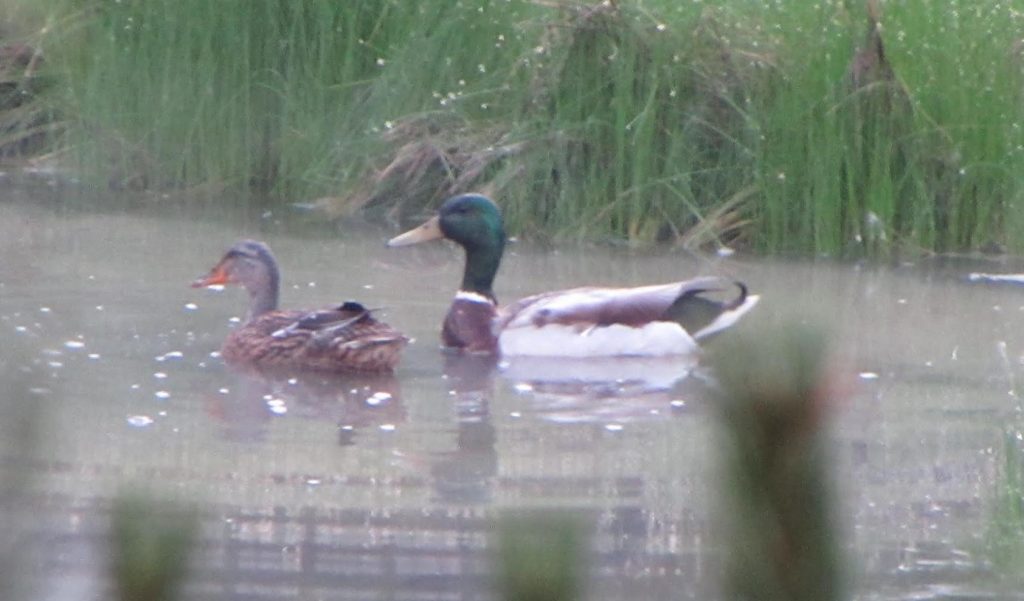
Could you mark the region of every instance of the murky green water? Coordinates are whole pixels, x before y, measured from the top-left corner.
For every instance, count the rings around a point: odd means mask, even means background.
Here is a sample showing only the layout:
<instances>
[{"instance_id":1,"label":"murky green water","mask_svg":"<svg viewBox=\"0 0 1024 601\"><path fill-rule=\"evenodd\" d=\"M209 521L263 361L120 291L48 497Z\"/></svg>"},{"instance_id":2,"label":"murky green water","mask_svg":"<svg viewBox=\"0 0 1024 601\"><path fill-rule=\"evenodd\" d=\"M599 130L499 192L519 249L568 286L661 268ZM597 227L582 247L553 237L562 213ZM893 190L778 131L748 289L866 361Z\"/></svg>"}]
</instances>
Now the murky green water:
<instances>
[{"instance_id":1,"label":"murky green water","mask_svg":"<svg viewBox=\"0 0 1024 601\"><path fill-rule=\"evenodd\" d=\"M102 548L110 498L126 484L203 502L203 540L190 599L485 599L487 594L486 524L500 507L567 507L588 516L596 528L596 552L589 599L715 599L718 543L714 536L715 433L702 373L666 390L662 381L607 382L608 365L550 369L550 363L491 366L445 358L436 350L438 326L459 277L462 257L447 245L388 250L383 242L398 230L352 225L335 230L298 213L231 212L219 206L167 207L136 199L131 209L68 209L75 190L44 184L0 189L0 324L6 413L30 404L45 418L30 464L34 482L21 497L35 518L27 523L36 552L24 558L36 587L31 599L101 599ZM1020 424L1018 380L1024 377L1024 290L966 284L967 264L883 267L697 258L677 253L642 254L599 248L550 251L516 244L500 272L496 292L506 301L539 290L589 283L635 284L717 273L744 278L764 299L749 319L773 320L794 312L832 324L858 384L835 420L836 472L846 523L845 536L860 599L898 599L1012 597L1013 581L1000 575L989 552L1005 456ZM282 305L309 308L351 298L383 308L385 319L415 338L394 378L267 380L231 372L212 353L244 308L243 292L194 290L187 286L239 237L263 238L276 251L283 274ZM639 365L640 372L661 374L665 365ZM9 436L2 449L20 444Z\"/></svg>"}]
</instances>

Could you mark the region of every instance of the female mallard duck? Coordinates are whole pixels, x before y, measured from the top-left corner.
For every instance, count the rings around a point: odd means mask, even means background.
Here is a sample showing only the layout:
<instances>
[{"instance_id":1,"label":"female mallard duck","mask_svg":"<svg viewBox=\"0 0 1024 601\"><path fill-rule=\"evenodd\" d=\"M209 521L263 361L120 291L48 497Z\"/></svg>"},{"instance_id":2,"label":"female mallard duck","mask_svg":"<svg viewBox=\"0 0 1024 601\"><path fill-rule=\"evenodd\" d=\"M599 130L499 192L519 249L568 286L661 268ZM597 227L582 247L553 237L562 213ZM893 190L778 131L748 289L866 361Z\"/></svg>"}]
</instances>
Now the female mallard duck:
<instances>
[{"instance_id":1,"label":"female mallard duck","mask_svg":"<svg viewBox=\"0 0 1024 601\"><path fill-rule=\"evenodd\" d=\"M662 356L695 353L697 343L730 326L755 305L759 297L747 294L746 285L721 278L709 277L666 284L627 288L585 287L528 296L499 311L492 287L506 240L500 211L489 198L474 193L449 198L440 208L438 214L420 226L389 240L389 246L402 246L445 237L465 248L465 265L462 283L444 321L442 332L443 346L475 353L500 353L504 355L588 357L599 356ZM722 303L704 295L736 286L738 297Z\"/></svg>"},{"instance_id":2,"label":"female mallard duck","mask_svg":"<svg viewBox=\"0 0 1024 601\"><path fill-rule=\"evenodd\" d=\"M228 363L248 364L261 368L297 369L336 372L386 372L394 368L408 339L390 326L374 318L369 310L355 302L346 302L340 306L311 311L295 310L278 310L279 273L276 262L267 245L259 241L245 240L233 245L208 274L192 283L193 288L233 283L241 285L248 291L250 298L249 310L244 323L229 334L222 346L221 354Z\"/></svg>"}]
</instances>

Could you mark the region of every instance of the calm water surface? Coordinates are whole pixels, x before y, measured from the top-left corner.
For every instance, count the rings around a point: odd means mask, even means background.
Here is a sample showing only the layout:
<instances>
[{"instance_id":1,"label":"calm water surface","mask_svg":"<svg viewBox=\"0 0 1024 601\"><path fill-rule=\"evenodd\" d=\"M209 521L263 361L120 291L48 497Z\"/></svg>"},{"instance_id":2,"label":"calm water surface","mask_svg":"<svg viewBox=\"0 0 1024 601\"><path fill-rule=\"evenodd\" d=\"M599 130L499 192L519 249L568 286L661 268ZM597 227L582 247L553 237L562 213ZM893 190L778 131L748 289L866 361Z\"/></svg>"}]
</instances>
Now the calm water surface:
<instances>
[{"instance_id":1,"label":"calm water surface","mask_svg":"<svg viewBox=\"0 0 1024 601\"><path fill-rule=\"evenodd\" d=\"M461 255L447 244L387 250L383 242L399 230L370 226L326 227L297 212L228 211L211 205L172 208L136 198L132 208L73 209L80 193L52 185L12 186L0 190L0 325L7 422L31 406L45 418L29 463L33 481L21 497L38 553L21 558L35 576L34 599L103 599L102 554L110 498L124 484L203 503L203 542L189 599L487 599L487 523L501 508L558 507L588 515L597 533L589 599L714 599L717 573L715 433L705 375L699 370L672 386L670 377L690 370L688 365L592 366L552 369L549 362L493 366L445 358L436 350L439 324L460 275ZM743 258L720 259L599 248L548 250L515 243L498 277L497 294L507 301L535 291L590 283L643 284L713 273L744 278L764 299L750 320L772 320L795 313L834 324L837 343L852 364L856 387L835 419L835 469L859 599L1022 598L990 552L1007 453L1016 449L1024 333L1024 290L966 284L962 276L976 265L870 267L824 262L785 263ZM385 319L415 339L394 377L264 379L227 370L213 352L244 310L244 292L192 290L188 282L205 272L232 242L245 236L266 239L278 256L283 276L282 305L311 308L353 298L382 309ZM3 453L21 444L8 427ZM1022 267L1009 263L984 266L994 272Z\"/></svg>"}]
</instances>

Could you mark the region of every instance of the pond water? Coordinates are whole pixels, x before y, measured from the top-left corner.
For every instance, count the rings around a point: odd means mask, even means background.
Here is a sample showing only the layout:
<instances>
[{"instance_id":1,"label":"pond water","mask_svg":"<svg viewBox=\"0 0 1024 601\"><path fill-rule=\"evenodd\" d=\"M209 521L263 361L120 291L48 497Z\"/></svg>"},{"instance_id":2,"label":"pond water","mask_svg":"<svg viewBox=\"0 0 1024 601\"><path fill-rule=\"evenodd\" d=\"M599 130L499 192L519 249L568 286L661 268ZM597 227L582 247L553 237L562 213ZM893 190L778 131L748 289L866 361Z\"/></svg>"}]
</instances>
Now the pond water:
<instances>
[{"instance_id":1,"label":"pond water","mask_svg":"<svg viewBox=\"0 0 1024 601\"><path fill-rule=\"evenodd\" d=\"M15 449L29 467L30 482L12 491L35 553L14 553L35 599L104 599L103 550L111 498L126 485L202 503L202 541L188 599L488 599L488 522L501 508L546 507L572 510L587 518L596 533L588 599L715 599L721 543L715 539L716 433L703 369L670 386L664 374L683 374L693 366L632 365L650 378L608 381L617 368L596 364L551 370L549 363L493 365L444 357L437 349L438 327L461 273L461 254L446 243L388 250L383 243L400 229L353 223L334 228L299 211L133 199L98 202L72 187L45 181L16 185L7 180L0 192L0 323L5 457ZM1008 454L1018 453L1024 321L1024 290L966 283L964 275L979 266L966 261L885 266L697 257L676 252L637 252L603 247L544 249L516 243L506 258L495 288L501 299L587 283L634 285L716 273L741 278L764 298L748 319L771 321L795 315L830 325L857 383L833 421L834 471L858 599L1024 598L999 567L999 532L1014 531L999 503L1013 493L1004 470ZM213 353L244 308L244 292L190 289L231 243L246 236L267 240L279 258L283 276L282 305L313 308L351 298L382 309L383 318L415 339L394 377L265 379L229 371ZM13 424L28 408L40 418L35 445L27 449ZM1022 264L983 264L987 271L1012 271Z\"/></svg>"}]
</instances>

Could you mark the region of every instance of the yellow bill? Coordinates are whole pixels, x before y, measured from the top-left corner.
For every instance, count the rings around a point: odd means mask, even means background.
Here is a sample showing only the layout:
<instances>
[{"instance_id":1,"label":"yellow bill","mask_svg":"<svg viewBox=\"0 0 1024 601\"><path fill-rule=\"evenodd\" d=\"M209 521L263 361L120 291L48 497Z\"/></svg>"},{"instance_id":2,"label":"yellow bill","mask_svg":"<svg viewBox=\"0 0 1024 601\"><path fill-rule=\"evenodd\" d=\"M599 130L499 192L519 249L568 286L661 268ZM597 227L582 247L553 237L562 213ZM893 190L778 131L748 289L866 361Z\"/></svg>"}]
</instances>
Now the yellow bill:
<instances>
[{"instance_id":1,"label":"yellow bill","mask_svg":"<svg viewBox=\"0 0 1024 601\"><path fill-rule=\"evenodd\" d=\"M421 225L391 239L387 243L389 247L397 247L411 245L444 237L444 235L440 227L439 216L434 216L426 222Z\"/></svg>"}]
</instances>

